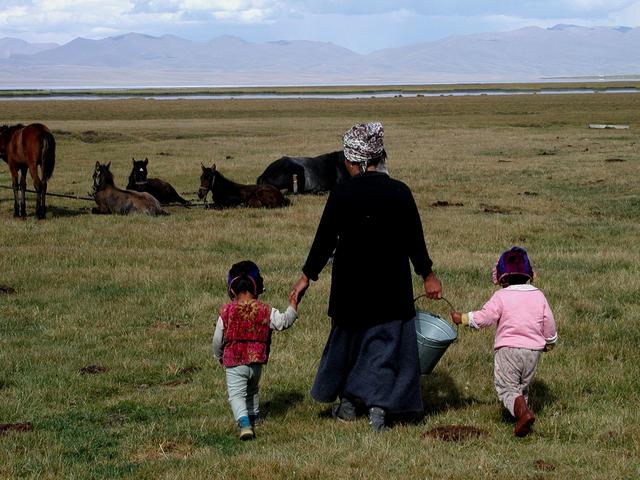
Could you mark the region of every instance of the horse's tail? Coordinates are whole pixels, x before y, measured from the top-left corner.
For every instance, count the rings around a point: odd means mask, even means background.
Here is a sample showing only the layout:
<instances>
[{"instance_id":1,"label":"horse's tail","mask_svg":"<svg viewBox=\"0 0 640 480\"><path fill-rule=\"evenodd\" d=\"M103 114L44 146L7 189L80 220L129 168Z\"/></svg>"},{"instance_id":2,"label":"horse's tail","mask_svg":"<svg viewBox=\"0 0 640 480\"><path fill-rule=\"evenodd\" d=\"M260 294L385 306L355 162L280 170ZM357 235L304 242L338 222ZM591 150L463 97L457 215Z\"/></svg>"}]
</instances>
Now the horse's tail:
<instances>
[{"instance_id":1,"label":"horse's tail","mask_svg":"<svg viewBox=\"0 0 640 480\"><path fill-rule=\"evenodd\" d=\"M43 180L47 180L52 177L55 164L55 156L56 144L53 135L49 132L43 132L41 140L42 140L41 161L43 176Z\"/></svg>"}]
</instances>

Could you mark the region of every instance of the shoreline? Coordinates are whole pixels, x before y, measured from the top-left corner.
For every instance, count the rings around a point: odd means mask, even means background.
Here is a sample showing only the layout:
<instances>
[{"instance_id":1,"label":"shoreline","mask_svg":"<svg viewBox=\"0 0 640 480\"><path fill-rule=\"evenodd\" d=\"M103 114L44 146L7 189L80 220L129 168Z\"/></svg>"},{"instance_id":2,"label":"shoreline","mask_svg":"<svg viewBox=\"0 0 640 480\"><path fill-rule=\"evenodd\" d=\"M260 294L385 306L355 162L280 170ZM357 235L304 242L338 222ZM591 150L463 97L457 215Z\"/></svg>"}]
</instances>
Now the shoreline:
<instances>
[{"instance_id":1,"label":"shoreline","mask_svg":"<svg viewBox=\"0 0 640 480\"><path fill-rule=\"evenodd\" d=\"M159 98L174 97L181 98L200 97L205 96L215 98L241 97L266 98L288 98L292 96L307 96L311 98L329 98L333 96L340 98L350 96L375 96L386 97L400 96L475 95L486 94L499 95L522 94L603 93L632 93L640 91L640 80L622 80L620 81L586 82L557 82L486 84L477 83L457 84L390 85L303 86L262 87L258 86L244 87L94 87L11 88L4 89L0 86L0 100L61 97L71 99L76 97L107 98L148 98L152 97Z\"/></svg>"},{"instance_id":2,"label":"shoreline","mask_svg":"<svg viewBox=\"0 0 640 480\"><path fill-rule=\"evenodd\" d=\"M112 87L96 88L90 87L14 89L0 90L0 100L62 100L141 99L174 100L190 99L195 100L264 99L341 99L413 97L462 96L497 95L532 95L616 93L640 93L640 81L608 81L604 82L582 82L483 84L476 83L466 84L394 85L353 86L257 87Z\"/></svg>"}]
</instances>

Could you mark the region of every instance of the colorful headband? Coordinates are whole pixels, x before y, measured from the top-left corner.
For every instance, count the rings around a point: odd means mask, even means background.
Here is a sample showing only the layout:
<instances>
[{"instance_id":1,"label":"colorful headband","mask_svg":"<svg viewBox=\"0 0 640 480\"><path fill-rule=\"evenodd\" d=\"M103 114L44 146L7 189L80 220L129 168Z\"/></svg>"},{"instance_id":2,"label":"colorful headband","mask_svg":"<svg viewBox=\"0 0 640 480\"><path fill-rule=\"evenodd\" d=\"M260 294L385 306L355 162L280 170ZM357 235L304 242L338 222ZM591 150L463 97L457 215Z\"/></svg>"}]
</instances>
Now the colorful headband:
<instances>
[{"instance_id":1,"label":"colorful headband","mask_svg":"<svg viewBox=\"0 0 640 480\"><path fill-rule=\"evenodd\" d=\"M258 295L257 290L257 286L256 281L251 277L253 276L248 275L244 274L246 275L240 275L235 277L230 280L228 280L228 292L230 296L232 298L236 296L236 295L232 288L233 283L237 280L245 277L249 279L253 285L253 295Z\"/></svg>"}]
</instances>

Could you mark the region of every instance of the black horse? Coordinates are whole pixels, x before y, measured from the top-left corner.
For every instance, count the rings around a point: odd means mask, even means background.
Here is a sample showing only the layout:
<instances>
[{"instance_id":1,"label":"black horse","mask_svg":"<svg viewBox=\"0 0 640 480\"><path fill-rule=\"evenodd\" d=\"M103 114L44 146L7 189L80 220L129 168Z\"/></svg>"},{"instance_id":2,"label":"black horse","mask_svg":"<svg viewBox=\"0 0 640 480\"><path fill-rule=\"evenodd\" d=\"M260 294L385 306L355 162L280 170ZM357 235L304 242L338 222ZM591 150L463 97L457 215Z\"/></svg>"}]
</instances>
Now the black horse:
<instances>
[{"instance_id":1,"label":"black horse","mask_svg":"<svg viewBox=\"0 0 640 480\"><path fill-rule=\"evenodd\" d=\"M138 161L132 158L132 169L126 189L141 192L147 192L156 198L160 203L164 205L172 203L179 203L183 205L188 205L191 203L179 195L172 185L165 181L157 178L148 178L148 172L147 168L148 162L148 158L142 161Z\"/></svg>"},{"instance_id":2,"label":"black horse","mask_svg":"<svg viewBox=\"0 0 640 480\"><path fill-rule=\"evenodd\" d=\"M198 197L205 200L205 207L208 192L211 191L214 205L213 208L219 209L231 207L244 206L252 208L276 208L289 206L290 202L283 194L280 190L270 185L244 185L233 182L222 175L217 169L214 163L211 168L201 165L202 173L200 179L200 187L198 191Z\"/></svg>"},{"instance_id":3,"label":"black horse","mask_svg":"<svg viewBox=\"0 0 640 480\"><path fill-rule=\"evenodd\" d=\"M284 156L270 164L258 178L256 183L272 185L281 190L285 190L294 193L293 176L297 175L297 193L320 193L330 191L336 184L349 176L344 163L344 155L342 151L336 151L315 157L298 157Z\"/></svg>"}]
</instances>

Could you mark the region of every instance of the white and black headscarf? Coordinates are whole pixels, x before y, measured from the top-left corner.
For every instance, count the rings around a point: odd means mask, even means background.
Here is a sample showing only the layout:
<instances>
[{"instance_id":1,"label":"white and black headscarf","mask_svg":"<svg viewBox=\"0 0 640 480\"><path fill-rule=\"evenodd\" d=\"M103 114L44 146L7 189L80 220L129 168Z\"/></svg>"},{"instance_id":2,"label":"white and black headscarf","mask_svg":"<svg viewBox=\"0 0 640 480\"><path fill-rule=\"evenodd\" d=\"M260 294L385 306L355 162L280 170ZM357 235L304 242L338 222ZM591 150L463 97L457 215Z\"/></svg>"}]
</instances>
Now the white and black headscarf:
<instances>
[{"instance_id":1,"label":"white and black headscarf","mask_svg":"<svg viewBox=\"0 0 640 480\"><path fill-rule=\"evenodd\" d=\"M383 141L384 135L384 130L381 122L373 122L369 123L362 123L353 125L343 136L344 156L350 162L360 164L361 170L365 171L370 160L380 157L384 152L384 145Z\"/></svg>"}]
</instances>

